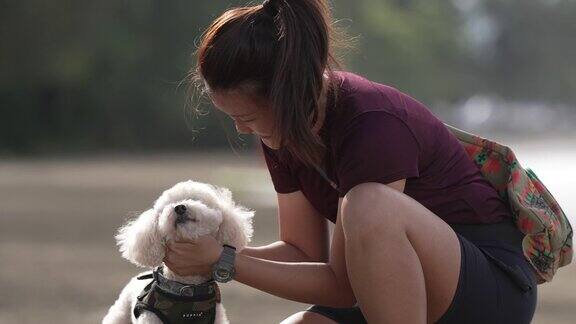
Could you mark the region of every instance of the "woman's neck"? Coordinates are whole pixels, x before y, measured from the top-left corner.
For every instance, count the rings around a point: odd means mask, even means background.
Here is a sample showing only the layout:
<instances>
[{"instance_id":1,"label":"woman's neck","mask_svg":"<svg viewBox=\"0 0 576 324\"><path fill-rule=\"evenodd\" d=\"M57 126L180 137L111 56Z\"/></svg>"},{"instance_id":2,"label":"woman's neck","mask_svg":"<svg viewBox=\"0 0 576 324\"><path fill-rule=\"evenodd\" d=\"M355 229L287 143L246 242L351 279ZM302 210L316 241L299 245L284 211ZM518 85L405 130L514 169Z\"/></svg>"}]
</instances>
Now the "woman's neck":
<instances>
[{"instance_id":1,"label":"woman's neck","mask_svg":"<svg viewBox=\"0 0 576 324\"><path fill-rule=\"evenodd\" d=\"M328 90L330 87L330 83L329 85L330 80L328 76L324 73L324 85L321 91L321 94L318 103L318 110L317 119L312 129L312 133L317 133L321 130L325 120L326 114L326 109Z\"/></svg>"}]
</instances>

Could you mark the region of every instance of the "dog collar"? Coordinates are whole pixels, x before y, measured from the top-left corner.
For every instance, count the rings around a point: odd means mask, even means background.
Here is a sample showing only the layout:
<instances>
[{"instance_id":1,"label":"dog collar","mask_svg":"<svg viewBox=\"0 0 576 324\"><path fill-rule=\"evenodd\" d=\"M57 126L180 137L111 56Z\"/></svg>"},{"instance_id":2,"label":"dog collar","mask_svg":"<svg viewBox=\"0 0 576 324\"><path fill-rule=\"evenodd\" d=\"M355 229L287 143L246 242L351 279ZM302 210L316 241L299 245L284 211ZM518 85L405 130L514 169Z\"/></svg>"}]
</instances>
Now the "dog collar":
<instances>
[{"instance_id":1,"label":"dog collar","mask_svg":"<svg viewBox=\"0 0 576 324\"><path fill-rule=\"evenodd\" d=\"M218 293L217 283L212 279L200 284L187 284L166 278L163 274L163 267L159 266L150 274L146 274L138 277L138 279L146 279L153 278L159 289L172 294L182 296L194 297L208 295L213 295Z\"/></svg>"}]
</instances>

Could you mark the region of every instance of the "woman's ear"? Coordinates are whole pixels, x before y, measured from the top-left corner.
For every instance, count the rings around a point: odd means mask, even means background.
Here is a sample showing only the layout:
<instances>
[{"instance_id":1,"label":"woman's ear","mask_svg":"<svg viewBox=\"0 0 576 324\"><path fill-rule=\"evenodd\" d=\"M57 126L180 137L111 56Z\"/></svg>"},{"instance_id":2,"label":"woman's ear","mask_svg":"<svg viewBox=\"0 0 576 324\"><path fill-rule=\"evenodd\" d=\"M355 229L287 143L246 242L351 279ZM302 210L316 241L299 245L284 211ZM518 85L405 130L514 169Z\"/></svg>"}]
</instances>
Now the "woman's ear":
<instances>
[{"instance_id":1,"label":"woman's ear","mask_svg":"<svg viewBox=\"0 0 576 324\"><path fill-rule=\"evenodd\" d=\"M239 251L245 247L252 237L253 231L252 220L255 212L239 206L234 206L231 210L227 210L223 212L221 225L216 236L217 240L223 244L231 245Z\"/></svg>"},{"instance_id":2,"label":"woman's ear","mask_svg":"<svg viewBox=\"0 0 576 324\"><path fill-rule=\"evenodd\" d=\"M149 209L141 214L138 218L129 222L119 229L116 239L123 257L135 264L144 267L155 267L161 265L165 252L158 229L158 215L154 209Z\"/></svg>"}]
</instances>

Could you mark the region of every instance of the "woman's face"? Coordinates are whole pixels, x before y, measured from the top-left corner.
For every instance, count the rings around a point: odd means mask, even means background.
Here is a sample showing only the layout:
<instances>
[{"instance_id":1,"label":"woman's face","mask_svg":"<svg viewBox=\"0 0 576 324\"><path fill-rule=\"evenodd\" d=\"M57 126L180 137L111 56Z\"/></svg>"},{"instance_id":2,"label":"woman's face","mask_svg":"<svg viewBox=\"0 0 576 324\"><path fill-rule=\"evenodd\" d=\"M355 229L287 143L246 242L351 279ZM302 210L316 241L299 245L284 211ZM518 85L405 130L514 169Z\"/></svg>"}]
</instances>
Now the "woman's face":
<instances>
[{"instance_id":1,"label":"woman's face","mask_svg":"<svg viewBox=\"0 0 576 324\"><path fill-rule=\"evenodd\" d=\"M245 91L235 89L231 90L226 90L211 92L210 97L215 107L232 118L238 133L243 134L255 134L260 137L264 144L273 149L279 149L279 142L277 135L274 131L274 123L272 111L267 99L260 97L247 95Z\"/></svg>"}]
</instances>

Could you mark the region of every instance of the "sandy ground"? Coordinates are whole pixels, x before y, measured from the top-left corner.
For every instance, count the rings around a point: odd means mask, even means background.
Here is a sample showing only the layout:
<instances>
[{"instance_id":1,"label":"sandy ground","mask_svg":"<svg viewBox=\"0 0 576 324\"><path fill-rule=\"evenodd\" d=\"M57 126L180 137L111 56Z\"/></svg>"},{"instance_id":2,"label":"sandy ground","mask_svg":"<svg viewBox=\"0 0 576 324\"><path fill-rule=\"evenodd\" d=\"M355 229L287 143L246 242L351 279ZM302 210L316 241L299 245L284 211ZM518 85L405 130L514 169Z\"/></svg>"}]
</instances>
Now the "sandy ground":
<instances>
[{"instance_id":1,"label":"sandy ground","mask_svg":"<svg viewBox=\"0 0 576 324\"><path fill-rule=\"evenodd\" d=\"M35 161L25 160L0 161L0 323L98 323L127 280L140 270L120 257L113 238L116 230L132 214L149 207L162 190L181 180L192 179L229 187L234 193L236 200L256 211L254 245L273 241L277 234L275 195L263 165L258 159L231 155L206 154L201 156L195 155L173 155L128 157L106 157ZM230 319L235 323L277 323L294 312L304 309L307 305L287 301L236 283L223 285L223 297ZM540 297L534 323L576 323L576 266L571 266L561 270L553 282L540 287ZM567 176L556 178L552 171L543 177L545 182L558 181L550 191L560 190L574 182L565 182ZM575 214L574 201L566 200L565 212ZM574 189L569 193L562 192L563 197L574 196ZM539 155L532 155L532 162L538 163ZM550 162L549 158L541 161L541 167ZM571 164L576 165L576 158L572 156Z\"/></svg>"}]
</instances>

